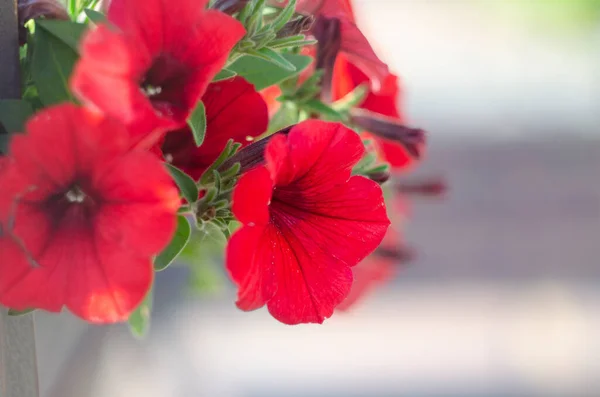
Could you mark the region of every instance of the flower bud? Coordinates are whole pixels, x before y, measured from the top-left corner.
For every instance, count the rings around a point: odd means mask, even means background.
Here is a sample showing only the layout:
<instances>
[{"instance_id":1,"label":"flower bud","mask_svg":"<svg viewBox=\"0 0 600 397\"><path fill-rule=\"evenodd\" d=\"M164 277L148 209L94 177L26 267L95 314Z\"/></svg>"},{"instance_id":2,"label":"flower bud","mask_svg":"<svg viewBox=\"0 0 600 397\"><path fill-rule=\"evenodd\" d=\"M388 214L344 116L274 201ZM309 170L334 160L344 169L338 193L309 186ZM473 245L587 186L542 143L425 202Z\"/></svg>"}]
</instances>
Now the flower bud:
<instances>
[{"instance_id":1,"label":"flower bud","mask_svg":"<svg viewBox=\"0 0 600 397\"><path fill-rule=\"evenodd\" d=\"M396 185L396 191L404 194L424 196L441 196L445 194L448 188L446 182L441 178L431 178L433 179L408 182L401 182Z\"/></svg>"},{"instance_id":2,"label":"flower bud","mask_svg":"<svg viewBox=\"0 0 600 397\"><path fill-rule=\"evenodd\" d=\"M402 144L409 154L416 159L420 159L422 150L426 141L424 130L410 127L400 124L395 120L391 118L361 109L351 109L350 116L351 121L357 126L381 138Z\"/></svg>"},{"instance_id":3,"label":"flower bud","mask_svg":"<svg viewBox=\"0 0 600 397\"><path fill-rule=\"evenodd\" d=\"M264 155L265 149L271 138L278 134L283 134L287 135L293 126L293 125L285 128L269 136L255 142L243 148L222 164L219 168L219 170L226 170L233 166L236 163L240 163L240 169L239 174L242 174L264 163L265 160Z\"/></svg>"}]
</instances>

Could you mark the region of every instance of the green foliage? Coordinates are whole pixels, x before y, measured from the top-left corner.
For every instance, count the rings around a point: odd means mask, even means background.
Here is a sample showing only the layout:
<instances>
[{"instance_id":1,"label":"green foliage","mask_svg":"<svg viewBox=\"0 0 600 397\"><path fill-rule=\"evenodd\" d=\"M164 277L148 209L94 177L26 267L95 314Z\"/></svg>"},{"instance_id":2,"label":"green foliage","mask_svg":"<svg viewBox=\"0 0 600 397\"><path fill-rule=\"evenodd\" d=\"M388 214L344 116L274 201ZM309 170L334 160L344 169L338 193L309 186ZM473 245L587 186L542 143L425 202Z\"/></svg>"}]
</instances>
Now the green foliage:
<instances>
[{"instance_id":1,"label":"green foliage","mask_svg":"<svg viewBox=\"0 0 600 397\"><path fill-rule=\"evenodd\" d=\"M33 114L33 110L31 106L27 101L21 100L0 100L0 123L8 133L12 133L23 132L26 120Z\"/></svg>"},{"instance_id":2,"label":"green foliage","mask_svg":"<svg viewBox=\"0 0 600 397\"><path fill-rule=\"evenodd\" d=\"M255 49L248 50L247 54L264 60L273 64L287 71L292 72L296 72L296 66L280 54L274 50L266 47L258 50L253 50Z\"/></svg>"},{"instance_id":3,"label":"green foliage","mask_svg":"<svg viewBox=\"0 0 600 397\"><path fill-rule=\"evenodd\" d=\"M284 101L279 109L271 119L269 125L268 134L274 133L284 128L297 123L299 118L299 110L297 106L294 102L288 101Z\"/></svg>"},{"instance_id":4,"label":"green foliage","mask_svg":"<svg viewBox=\"0 0 600 397\"><path fill-rule=\"evenodd\" d=\"M85 9L84 11L86 15L89 20L96 24L105 23L107 22L107 19L105 15L95 10L91 9Z\"/></svg>"},{"instance_id":5,"label":"green foliage","mask_svg":"<svg viewBox=\"0 0 600 397\"><path fill-rule=\"evenodd\" d=\"M192 132L196 146L201 146L205 138L207 124L205 107L202 101L199 101L196 106L192 113L187 121L188 125Z\"/></svg>"},{"instance_id":6,"label":"green foliage","mask_svg":"<svg viewBox=\"0 0 600 397\"><path fill-rule=\"evenodd\" d=\"M166 269L177 257L182 251L184 249L190 238L191 232L191 227L187 219L182 215L177 215L177 227L174 235L169 245L154 259L154 267L156 271L161 271Z\"/></svg>"},{"instance_id":7,"label":"green foliage","mask_svg":"<svg viewBox=\"0 0 600 397\"><path fill-rule=\"evenodd\" d=\"M266 6L265 0L250 0L236 16L246 29L246 34L235 47L230 62L231 63L247 55L259 58L275 65L287 71L292 72L296 70L296 65L288 60L278 51L295 48L315 42L306 40L304 34L297 34L286 37L279 37L278 33L282 30L287 23L291 21L295 13L296 0L290 0L285 7L277 13L275 9Z\"/></svg>"},{"instance_id":8,"label":"green foliage","mask_svg":"<svg viewBox=\"0 0 600 397\"><path fill-rule=\"evenodd\" d=\"M36 87L42 104L46 106L67 101L75 101L69 89L69 79L78 56L77 51L77 44L84 29L82 25L64 21L38 21L33 40L33 50L30 70L32 80Z\"/></svg>"},{"instance_id":9,"label":"green foliage","mask_svg":"<svg viewBox=\"0 0 600 397\"><path fill-rule=\"evenodd\" d=\"M357 87L342 98L332 104L331 107L335 110L340 113L348 113L351 109L360 105L365 99L369 91L369 85L364 83L357 86Z\"/></svg>"},{"instance_id":10,"label":"green foliage","mask_svg":"<svg viewBox=\"0 0 600 397\"><path fill-rule=\"evenodd\" d=\"M268 87L279 83L292 77L297 75L307 67L312 62L312 58L307 56L292 54L281 54L281 57L294 66L295 70L286 69L276 64L261 58L255 57L245 57L241 58L228 67L227 69L241 76L254 85L257 90L261 90Z\"/></svg>"},{"instance_id":11,"label":"green foliage","mask_svg":"<svg viewBox=\"0 0 600 397\"><path fill-rule=\"evenodd\" d=\"M49 33L62 42L66 44L74 51L78 54L79 48L79 43L83 34L87 28L87 26L83 24L68 21L56 20L39 20L35 22L38 28L36 31L43 30Z\"/></svg>"},{"instance_id":12,"label":"green foliage","mask_svg":"<svg viewBox=\"0 0 600 397\"><path fill-rule=\"evenodd\" d=\"M343 116L338 112L331 107L322 102L315 98L302 103L301 105L301 109L307 111L308 113L320 115L322 119L330 121L343 121Z\"/></svg>"},{"instance_id":13,"label":"green foliage","mask_svg":"<svg viewBox=\"0 0 600 397\"><path fill-rule=\"evenodd\" d=\"M221 154L209 168L202 175L199 182L200 188L205 194L197 202L194 207L197 225L199 230L204 230L208 223L218 226L224 235L229 237L229 224L234 218L231 212L231 194L235 186L240 169L240 163L235 163L223 169L225 162L231 158L237 151L241 145L230 139Z\"/></svg>"},{"instance_id":14,"label":"green foliage","mask_svg":"<svg viewBox=\"0 0 600 397\"><path fill-rule=\"evenodd\" d=\"M212 82L216 82L226 80L234 77L238 74L237 73L227 69L223 69L213 78Z\"/></svg>"},{"instance_id":15,"label":"green foliage","mask_svg":"<svg viewBox=\"0 0 600 397\"><path fill-rule=\"evenodd\" d=\"M166 163L167 168L175 182L179 188L183 196L187 202L191 204L197 201L199 193L198 189L194 180L184 172L174 166L170 164Z\"/></svg>"},{"instance_id":16,"label":"green foliage","mask_svg":"<svg viewBox=\"0 0 600 397\"><path fill-rule=\"evenodd\" d=\"M370 148L371 146L369 142L365 141L365 146L367 147L367 151L363 157L354 167L352 171L352 175L361 175L369 178L374 175L382 174L390 172L390 168L389 164L385 163L381 163L378 159L376 152Z\"/></svg>"}]
</instances>

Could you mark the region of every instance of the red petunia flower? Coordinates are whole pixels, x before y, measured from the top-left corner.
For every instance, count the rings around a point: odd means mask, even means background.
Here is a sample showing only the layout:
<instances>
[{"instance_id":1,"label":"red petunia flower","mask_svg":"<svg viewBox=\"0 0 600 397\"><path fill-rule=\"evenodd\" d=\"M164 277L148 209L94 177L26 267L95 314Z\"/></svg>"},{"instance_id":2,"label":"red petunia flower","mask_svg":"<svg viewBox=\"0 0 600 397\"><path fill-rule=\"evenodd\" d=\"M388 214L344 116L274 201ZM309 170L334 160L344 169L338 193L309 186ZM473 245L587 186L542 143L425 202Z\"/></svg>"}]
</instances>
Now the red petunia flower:
<instances>
[{"instance_id":1,"label":"red petunia flower","mask_svg":"<svg viewBox=\"0 0 600 397\"><path fill-rule=\"evenodd\" d=\"M389 75L389 70L387 64L380 60L366 37L359 28L356 23L354 12L350 0L300 0L297 4L296 8L298 12L329 18L334 18L340 21L341 46L340 48L341 52L371 78L373 84L373 88L376 92L382 87L385 79Z\"/></svg>"},{"instance_id":2,"label":"red petunia flower","mask_svg":"<svg viewBox=\"0 0 600 397\"><path fill-rule=\"evenodd\" d=\"M79 317L92 322L105 323L125 320L146 295L153 278L152 258L168 244L174 232L176 215L180 200L171 178L160 161L146 151L131 150L127 132L121 124L70 104L64 104L42 111L27 123L26 134L14 136L10 148L10 157L5 160L0 182L2 191L0 207L0 304L17 309L39 308L55 312L65 306Z\"/></svg>"},{"instance_id":3,"label":"red petunia flower","mask_svg":"<svg viewBox=\"0 0 600 397\"><path fill-rule=\"evenodd\" d=\"M267 105L259 93L255 90L253 85L239 76L233 79L211 84L202 98L206 111L206 119L207 123L205 139L201 147L196 147L192 134L188 127L167 134L161 147L164 157L175 166L181 169L197 180L202 174L216 159L222 151L230 138L245 145L250 141L248 137L253 138L259 136L267 130L269 119Z\"/></svg>"},{"instance_id":4,"label":"red petunia flower","mask_svg":"<svg viewBox=\"0 0 600 397\"><path fill-rule=\"evenodd\" d=\"M81 59L75 68L71 83L73 90L85 104L90 105L128 125L143 138L150 132L156 130L172 130L184 126L189 115L213 78L225 64L233 47L245 34L245 28L232 17L215 10L205 10L208 0L112 0L108 13L108 20L120 30L113 29L103 25L89 32L82 42Z\"/></svg>"},{"instance_id":5,"label":"red petunia flower","mask_svg":"<svg viewBox=\"0 0 600 397\"><path fill-rule=\"evenodd\" d=\"M285 324L320 323L332 315L334 309L348 295L352 282L352 267L374 250L382 240L389 225L381 189L376 183L361 176L351 176L351 169L363 155L364 147L358 135L340 124L309 120L290 128L288 135L278 134L271 138L265 150L266 165L252 169L241 177L233 195L232 211L243 225L232 237L227 248L227 267L233 279L239 287L237 306L243 310L254 310L266 304L271 314Z\"/></svg>"},{"instance_id":6,"label":"red petunia flower","mask_svg":"<svg viewBox=\"0 0 600 397\"><path fill-rule=\"evenodd\" d=\"M370 89L360 108L385 116L398 123L404 123L404 116L399 112L400 106L398 102L401 94L399 84L398 77L390 73L384 80L380 90L376 92ZM370 78L344 56L340 54L336 61L333 76L333 100L338 100L354 90L358 86L365 83L370 84ZM415 164L417 157L407 151L406 147L400 143L376 135L366 134L365 137L375 140L375 145L385 161L389 162L394 169L405 169ZM423 151L423 146L418 148Z\"/></svg>"}]
</instances>

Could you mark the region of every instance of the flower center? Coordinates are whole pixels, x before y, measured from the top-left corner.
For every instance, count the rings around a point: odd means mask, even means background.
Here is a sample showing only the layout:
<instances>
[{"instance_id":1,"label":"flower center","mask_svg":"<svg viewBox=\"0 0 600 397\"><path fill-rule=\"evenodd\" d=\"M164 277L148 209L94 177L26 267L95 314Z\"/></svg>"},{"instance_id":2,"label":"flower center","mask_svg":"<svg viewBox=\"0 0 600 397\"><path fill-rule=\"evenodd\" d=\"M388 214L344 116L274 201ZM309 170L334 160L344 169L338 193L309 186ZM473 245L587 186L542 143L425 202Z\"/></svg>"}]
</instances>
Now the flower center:
<instances>
[{"instance_id":1,"label":"flower center","mask_svg":"<svg viewBox=\"0 0 600 397\"><path fill-rule=\"evenodd\" d=\"M54 221L59 223L89 219L97 211L97 201L83 188L79 184L74 184L66 190L60 192L50 197L44 202L44 206L49 215Z\"/></svg>"},{"instance_id":2,"label":"flower center","mask_svg":"<svg viewBox=\"0 0 600 397\"><path fill-rule=\"evenodd\" d=\"M86 198L86 194L78 187L80 186L74 186L66 192L65 195L66 200L71 203L83 203Z\"/></svg>"},{"instance_id":3,"label":"flower center","mask_svg":"<svg viewBox=\"0 0 600 397\"><path fill-rule=\"evenodd\" d=\"M162 91L162 87L160 86L154 86L150 84L143 84L141 88L143 92L148 98L152 98L158 96Z\"/></svg>"},{"instance_id":4,"label":"flower center","mask_svg":"<svg viewBox=\"0 0 600 397\"><path fill-rule=\"evenodd\" d=\"M143 77L140 83L140 88L144 94L150 101L156 110L166 114L175 114L179 108L185 108L185 88L187 84L190 73L189 68L178 59L169 54L159 54L155 59Z\"/></svg>"}]
</instances>

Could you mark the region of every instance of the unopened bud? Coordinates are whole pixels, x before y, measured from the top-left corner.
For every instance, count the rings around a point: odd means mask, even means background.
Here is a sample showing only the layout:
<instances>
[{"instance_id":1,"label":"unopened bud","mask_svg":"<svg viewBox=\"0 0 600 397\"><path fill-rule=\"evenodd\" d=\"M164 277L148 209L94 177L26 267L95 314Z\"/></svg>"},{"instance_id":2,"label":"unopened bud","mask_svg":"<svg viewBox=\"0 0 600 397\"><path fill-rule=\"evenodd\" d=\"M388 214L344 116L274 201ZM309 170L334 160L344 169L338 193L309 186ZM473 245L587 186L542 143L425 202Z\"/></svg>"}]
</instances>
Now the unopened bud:
<instances>
[{"instance_id":1,"label":"unopened bud","mask_svg":"<svg viewBox=\"0 0 600 397\"><path fill-rule=\"evenodd\" d=\"M426 142L425 131L421 129L409 127L401 124L391 118L361 109L356 108L351 110L350 115L351 120L354 124L378 137L388 140L400 143L414 159L420 159L422 150Z\"/></svg>"},{"instance_id":2,"label":"unopened bud","mask_svg":"<svg viewBox=\"0 0 600 397\"><path fill-rule=\"evenodd\" d=\"M384 171L371 173L367 173L365 176L377 183L381 185L389 180L391 176L391 174L389 170Z\"/></svg>"},{"instance_id":3,"label":"unopened bud","mask_svg":"<svg viewBox=\"0 0 600 397\"><path fill-rule=\"evenodd\" d=\"M447 192L448 188L446 182L441 178L434 178L436 179L407 182L401 182L396 185L396 190L401 193L410 195L429 196L441 196Z\"/></svg>"},{"instance_id":4,"label":"unopened bud","mask_svg":"<svg viewBox=\"0 0 600 397\"><path fill-rule=\"evenodd\" d=\"M414 260L416 256L414 249L406 246L391 248L382 247L380 246L374 251L374 255L382 258L391 259L395 260L400 263L405 264Z\"/></svg>"},{"instance_id":5,"label":"unopened bud","mask_svg":"<svg viewBox=\"0 0 600 397\"><path fill-rule=\"evenodd\" d=\"M283 134L287 135L293 126L289 126L271 135L260 140L256 141L240 150L234 155L222 164L219 168L221 170L226 170L232 167L236 163L240 163L240 169L239 173L242 174L260 165L264 164L265 159L264 155L265 149L271 138L279 134Z\"/></svg>"}]
</instances>

